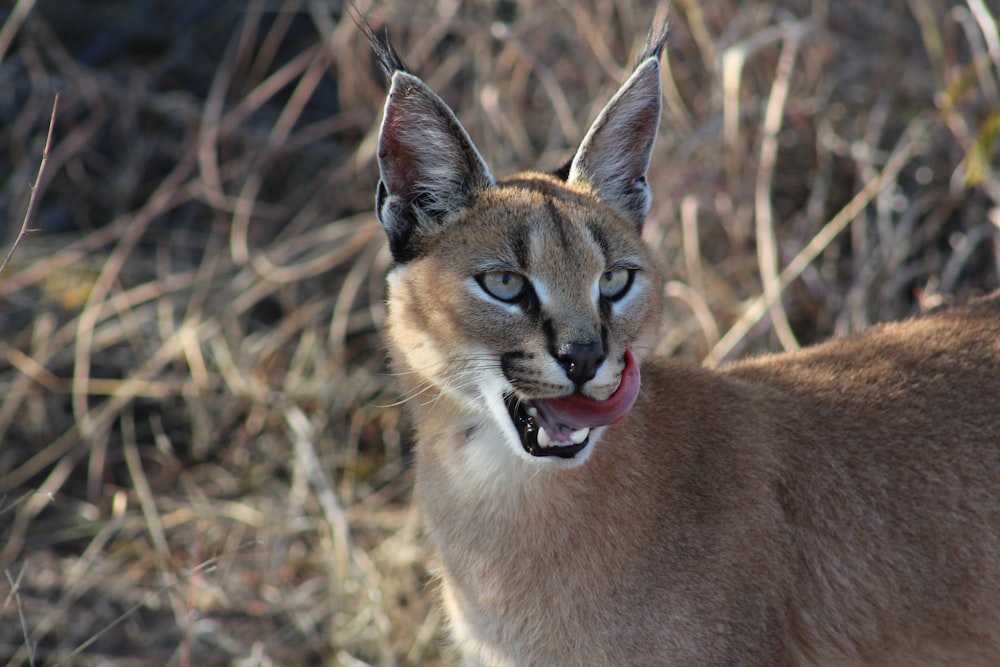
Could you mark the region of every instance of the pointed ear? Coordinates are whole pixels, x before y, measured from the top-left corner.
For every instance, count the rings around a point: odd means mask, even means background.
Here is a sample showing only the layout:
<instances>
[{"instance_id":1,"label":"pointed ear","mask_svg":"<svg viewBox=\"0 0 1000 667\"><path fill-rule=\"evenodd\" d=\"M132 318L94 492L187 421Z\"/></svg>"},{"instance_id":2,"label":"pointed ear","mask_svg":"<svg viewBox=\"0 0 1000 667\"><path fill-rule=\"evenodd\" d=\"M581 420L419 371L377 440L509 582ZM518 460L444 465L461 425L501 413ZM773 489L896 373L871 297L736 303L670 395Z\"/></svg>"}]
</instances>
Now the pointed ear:
<instances>
[{"instance_id":1,"label":"pointed ear","mask_svg":"<svg viewBox=\"0 0 1000 667\"><path fill-rule=\"evenodd\" d=\"M570 165L567 182L587 185L604 201L641 227L651 205L651 194L646 181L646 175L658 128L661 109L661 88L659 66L661 43L659 48L641 62L632 74L601 112L585 136Z\"/></svg>"},{"instance_id":2,"label":"pointed ear","mask_svg":"<svg viewBox=\"0 0 1000 667\"><path fill-rule=\"evenodd\" d=\"M470 205L476 190L494 185L494 181L484 161L455 115L441 99L419 78L405 71L397 71L392 74L392 82L385 108L378 145L378 158L380 173L376 204L377 215L387 234L392 255L397 262L405 262L419 255L417 232L440 226L448 215Z\"/></svg>"}]
</instances>

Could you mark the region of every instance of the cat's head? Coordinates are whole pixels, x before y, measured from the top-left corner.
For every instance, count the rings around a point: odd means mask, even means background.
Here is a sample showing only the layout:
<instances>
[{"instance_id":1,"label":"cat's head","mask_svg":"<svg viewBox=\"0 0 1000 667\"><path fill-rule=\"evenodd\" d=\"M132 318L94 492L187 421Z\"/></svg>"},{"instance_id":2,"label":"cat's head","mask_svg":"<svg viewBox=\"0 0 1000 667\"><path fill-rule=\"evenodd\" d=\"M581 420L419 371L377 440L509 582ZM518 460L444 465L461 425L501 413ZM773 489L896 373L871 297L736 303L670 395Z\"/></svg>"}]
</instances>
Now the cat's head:
<instances>
[{"instance_id":1,"label":"cat's head","mask_svg":"<svg viewBox=\"0 0 1000 667\"><path fill-rule=\"evenodd\" d=\"M649 348L660 321L662 280L655 257L640 236L651 201L646 175L661 112L660 63L664 34L652 38L636 69L594 122L571 161L556 174L526 172L496 180L453 112L423 81L407 71L389 45L369 33L391 80L378 146L380 177L376 200L378 218L385 229L395 264L389 276L389 335L395 364L409 379L411 391L452 397L467 415L475 415L501 435L513 453L532 461L576 465L585 460L606 426L625 418L639 390L639 362Z\"/></svg>"}]
</instances>

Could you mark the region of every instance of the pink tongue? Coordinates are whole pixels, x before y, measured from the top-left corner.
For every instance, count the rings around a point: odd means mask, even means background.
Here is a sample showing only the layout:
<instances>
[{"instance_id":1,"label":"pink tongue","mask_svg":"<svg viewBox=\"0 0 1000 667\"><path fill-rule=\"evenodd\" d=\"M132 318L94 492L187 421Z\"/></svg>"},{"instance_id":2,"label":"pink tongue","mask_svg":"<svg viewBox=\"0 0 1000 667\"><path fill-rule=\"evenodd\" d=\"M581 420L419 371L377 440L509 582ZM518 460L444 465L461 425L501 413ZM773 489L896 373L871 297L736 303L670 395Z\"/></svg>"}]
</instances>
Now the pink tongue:
<instances>
[{"instance_id":1,"label":"pink tongue","mask_svg":"<svg viewBox=\"0 0 1000 667\"><path fill-rule=\"evenodd\" d=\"M630 348L626 348L624 359L625 363L619 386L609 398L603 401L590 398L578 393L558 398L537 400L532 402L543 416L546 422L563 425L575 429L610 425L624 419L638 395L640 384L640 372Z\"/></svg>"}]
</instances>

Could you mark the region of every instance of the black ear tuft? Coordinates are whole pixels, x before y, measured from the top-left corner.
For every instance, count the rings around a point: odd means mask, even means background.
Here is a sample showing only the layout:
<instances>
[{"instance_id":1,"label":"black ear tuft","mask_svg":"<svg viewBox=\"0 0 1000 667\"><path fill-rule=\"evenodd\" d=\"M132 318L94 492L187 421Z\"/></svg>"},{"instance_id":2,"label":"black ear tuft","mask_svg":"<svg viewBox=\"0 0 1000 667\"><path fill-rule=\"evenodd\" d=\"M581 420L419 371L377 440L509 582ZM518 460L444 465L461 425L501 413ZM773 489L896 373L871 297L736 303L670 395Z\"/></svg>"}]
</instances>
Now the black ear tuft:
<instances>
[{"instance_id":1,"label":"black ear tuft","mask_svg":"<svg viewBox=\"0 0 1000 667\"><path fill-rule=\"evenodd\" d=\"M651 58L660 61L667 41L669 25L667 21L663 21L658 28L651 28L647 36L646 44L636 61L636 69L647 60Z\"/></svg>"},{"instance_id":2,"label":"black ear tuft","mask_svg":"<svg viewBox=\"0 0 1000 667\"><path fill-rule=\"evenodd\" d=\"M378 35L353 3L348 2L347 6L349 14L354 22L367 38L377 59L380 67L390 82L395 71L410 72L391 43L387 34Z\"/></svg>"}]
</instances>

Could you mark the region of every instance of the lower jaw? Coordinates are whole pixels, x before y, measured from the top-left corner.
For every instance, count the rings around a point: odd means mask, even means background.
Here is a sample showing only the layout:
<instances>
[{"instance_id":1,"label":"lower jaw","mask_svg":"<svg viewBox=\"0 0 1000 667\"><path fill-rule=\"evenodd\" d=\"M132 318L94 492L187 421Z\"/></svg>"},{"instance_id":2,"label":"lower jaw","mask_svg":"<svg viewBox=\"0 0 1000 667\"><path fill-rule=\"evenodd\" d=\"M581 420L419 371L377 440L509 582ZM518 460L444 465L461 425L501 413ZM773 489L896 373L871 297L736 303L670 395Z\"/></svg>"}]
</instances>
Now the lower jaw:
<instances>
[{"instance_id":1,"label":"lower jaw","mask_svg":"<svg viewBox=\"0 0 1000 667\"><path fill-rule=\"evenodd\" d=\"M570 459L574 458L576 454L586 448L588 441L579 444L561 445L550 446L546 448L531 445L522 440L522 445L526 452L536 457L555 457L565 459Z\"/></svg>"},{"instance_id":2,"label":"lower jaw","mask_svg":"<svg viewBox=\"0 0 1000 667\"><path fill-rule=\"evenodd\" d=\"M552 442L547 434L518 402L508 398L505 402L524 449L530 455L541 458L548 457L554 457L564 459L571 459L588 446L590 429L582 430L574 433L574 439L580 442Z\"/></svg>"},{"instance_id":3,"label":"lower jaw","mask_svg":"<svg viewBox=\"0 0 1000 667\"><path fill-rule=\"evenodd\" d=\"M589 428L574 434L574 441L569 443L552 443L544 429L539 428L533 432L520 431L522 445L529 454L538 457L555 457L567 459L572 458L589 444Z\"/></svg>"}]
</instances>

